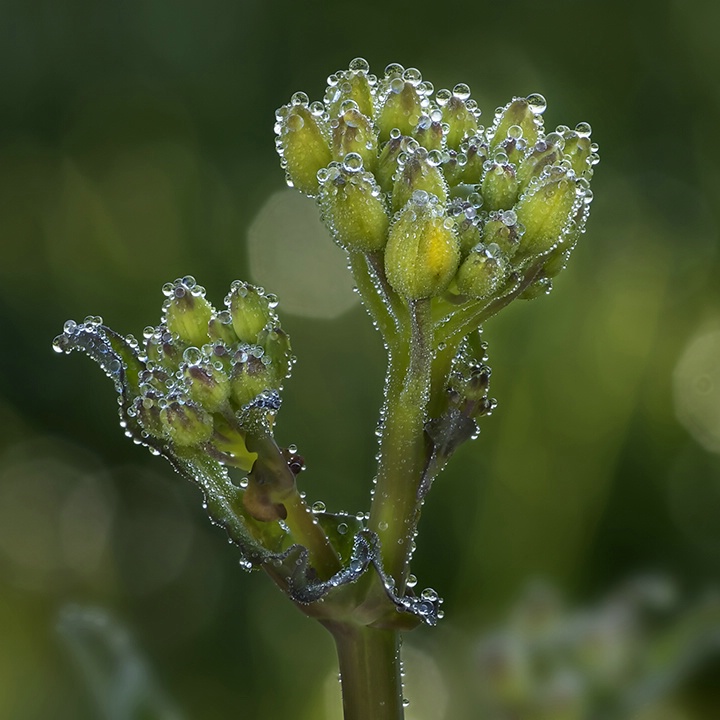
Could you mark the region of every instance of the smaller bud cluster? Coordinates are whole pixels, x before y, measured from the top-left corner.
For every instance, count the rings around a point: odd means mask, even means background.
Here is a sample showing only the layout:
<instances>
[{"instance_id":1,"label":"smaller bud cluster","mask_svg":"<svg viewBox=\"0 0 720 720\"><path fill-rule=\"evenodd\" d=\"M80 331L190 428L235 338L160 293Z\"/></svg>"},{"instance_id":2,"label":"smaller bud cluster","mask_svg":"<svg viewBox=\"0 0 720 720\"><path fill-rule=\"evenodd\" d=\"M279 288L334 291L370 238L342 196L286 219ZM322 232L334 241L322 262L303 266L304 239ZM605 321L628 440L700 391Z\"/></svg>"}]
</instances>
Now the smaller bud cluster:
<instances>
[{"instance_id":1,"label":"smaller bud cluster","mask_svg":"<svg viewBox=\"0 0 720 720\"><path fill-rule=\"evenodd\" d=\"M338 245L352 251L382 253L388 282L399 295L410 301L449 292L467 300L489 299L510 286L527 268L540 265L524 298L547 290L552 277L561 270L579 235L583 233L592 196L589 185L598 156L588 123L579 123L573 131L565 125L545 134L542 116L547 106L542 95L515 98L497 110L489 128L480 124L480 111L466 84L436 91L418 70L391 63L380 78L370 73L365 59L352 60L349 69L330 76L323 101L310 102L306 94L299 92L276 113L276 145L290 185L317 199L324 222Z\"/></svg>"},{"instance_id":2,"label":"smaller bud cluster","mask_svg":"<svg viewBox=\"0 0 720 720\"><path fill-rule=\"evenodd\" d=\"M246 448L244 429L257 422L266 422L280 407L279 391L294 362L288 337L280 326L275 310L277 299L260 288L238 281L234 282L225 300L226 309L218 311L206 300L205 291L190 275L163 286L164 301L161 324L144 328L142 346L132 336L124 339L124 346L135 352L133 360L125 363L123 387L129 389L127 416L140 426L143 439L168 442L177 448L201 446L224 463L251 470L256 455ZM91 318L81 325L69 320L55 342L56 350L68 352L79 347L92 354L79 340L101 326L97 319Z\"/></svg>"}]
</instances>

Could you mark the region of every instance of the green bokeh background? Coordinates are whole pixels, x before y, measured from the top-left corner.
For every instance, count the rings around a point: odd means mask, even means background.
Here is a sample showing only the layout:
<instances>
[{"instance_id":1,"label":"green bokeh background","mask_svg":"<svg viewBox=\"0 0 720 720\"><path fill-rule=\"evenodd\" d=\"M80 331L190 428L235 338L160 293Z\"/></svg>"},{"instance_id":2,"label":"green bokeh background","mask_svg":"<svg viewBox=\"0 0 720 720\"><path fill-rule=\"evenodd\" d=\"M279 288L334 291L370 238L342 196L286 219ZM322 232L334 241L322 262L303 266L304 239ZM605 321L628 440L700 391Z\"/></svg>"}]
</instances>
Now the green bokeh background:
<instances>
[{"instance_id":1,"label":"green bokeh background","mask_svg":"<svg viewBox=\"0 0 720 720\"><path fill-rule=\"evenodd\" d=\"M695 335L720 328L720 259L718 255L720 6L710 2L587 0L399 4L170 0L5 0L0 6L0 669L0 719L100 718L84 681L54 629L59 610L68 602L104 607L128 624L162 685L188 718L320 718L335 656L329 636L293 608L264 577L240 571L237 553L205 519L198 492L121 435L111 385L84 357L56 357L49 344L67 318L100 313L114 329L137 334L159 318L162 283L191 272L219 304L233 278L254 278L246 246L248 228L267 199L285 186L273 143L274 110L299 88L318 100L328 75L361 54L378 74L391 61L420 68L437 89L467 81L487 117L512 96L540 92L548 98L547 126L589 121L600 150L589 229L549 298L514 305L486 326L497 411L437 482L424 511L413 572L445 597L445 628L414 632L407 644L443 655L468 653L488 624L500 617L530 577L546 577L579 604L596 598L629 576L648 571L668 573L690 598L717 582L720 557L720 460L678 421L673 392L673 370ZM283 288L272 287L299 359L278 422L279 441L297 444L308 461L302 489L334 510L366 510L376 449L375 426L382 390L385 351L359 306L329 320L283 314ZM678 696L690 719L720 717L720 665L708 663ZM299 267L300 288L335 282L322 268ZM446 717L473 718L472 709L453 696Z\"/></svg>"}]
</instances>

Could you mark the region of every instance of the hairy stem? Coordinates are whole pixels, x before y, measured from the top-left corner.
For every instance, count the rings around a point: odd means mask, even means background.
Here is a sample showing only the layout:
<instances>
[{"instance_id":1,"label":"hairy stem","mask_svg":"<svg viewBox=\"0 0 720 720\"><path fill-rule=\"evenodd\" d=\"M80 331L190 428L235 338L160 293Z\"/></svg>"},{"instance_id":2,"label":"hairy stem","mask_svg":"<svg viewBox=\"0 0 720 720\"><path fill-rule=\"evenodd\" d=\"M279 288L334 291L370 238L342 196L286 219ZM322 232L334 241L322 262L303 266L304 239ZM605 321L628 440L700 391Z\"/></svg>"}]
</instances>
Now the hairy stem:
<instances>
[{"instance_id":1,"label":"hairy stem","mask_svg":"<svg viewBox=\"0 0 720 720\"><path fill-rule=\"evenodd\" d=\"M393 577L397 591L402 594L408 572L412 543L419 515L417 492L423 473L425 461L425 444L424 429L431 379L432 351L432 329L429 299L414 302L410 309L409 354L391 354L385 406L385 419L381 444L378 474L372 502L369 525L380 537L383 562L386 572Z\"/></svg>"}]
</instances>

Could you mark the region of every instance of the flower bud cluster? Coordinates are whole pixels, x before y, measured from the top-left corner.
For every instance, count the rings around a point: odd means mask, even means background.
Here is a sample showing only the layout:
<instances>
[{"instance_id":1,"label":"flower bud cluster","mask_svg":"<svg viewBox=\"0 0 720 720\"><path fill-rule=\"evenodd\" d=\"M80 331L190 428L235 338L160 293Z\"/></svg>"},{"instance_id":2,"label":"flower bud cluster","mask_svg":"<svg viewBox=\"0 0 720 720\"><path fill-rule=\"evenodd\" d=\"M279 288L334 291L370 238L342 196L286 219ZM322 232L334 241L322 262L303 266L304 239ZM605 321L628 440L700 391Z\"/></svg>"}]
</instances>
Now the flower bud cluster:
<instances>
[{"instance_id":1,"label":"flower bud cluster","mask_svg":"<svg viewBox=\"0 0 720 720\"><path fill-rule=\"evenodd\" d=\"M163 286L164 301L161 324L144 328L142 344L131 337L121 339L134 356L125 363L122 387L128 393L126 415L141 428L143 440L171 443L175 448L200 446L225 463L250 470L256 457L245 445L245 430L257 422L264 422L280 407L279 391L294 362L287 336L280 326L275 310L277 299L261 289L240 281L234 282L225 300L226 309L218 311L206 300L205 291L190 275ZM94 318L92 323L66 323L64 333L55 340L56 350L68 352L79 347L92 355L98 354L82 338L106 329ZM107 353L112 348L99 346L99 353Z\"/></svg>"},{"instance_id":2,"label":"flower bud cluster","mask_svg":"<svg viewBox=\"0 0 720 720\"><path fill-rule=\"evenodd\" d=\"M545 291L553 275L560 271L586 222L592 195L588 185L599 156L587 122L546 133L542 121L547 102L538 94L515 99L497 110L488 128L480 124L480 111L465 84L437 91L414 69L391 63L380 78L370 73L368 63L359 57L351 62L348 70L331 74L323 101L310 102L306 94L297 92L276 114L276 145L290 185L317 199L323 220L336 242L348 250L383 254L387 278L395 291L408 300L435 296L447 290L468 300L490 298L504 289L525 269L538 263L537 285Z\"/></svg>"}]
</instances>

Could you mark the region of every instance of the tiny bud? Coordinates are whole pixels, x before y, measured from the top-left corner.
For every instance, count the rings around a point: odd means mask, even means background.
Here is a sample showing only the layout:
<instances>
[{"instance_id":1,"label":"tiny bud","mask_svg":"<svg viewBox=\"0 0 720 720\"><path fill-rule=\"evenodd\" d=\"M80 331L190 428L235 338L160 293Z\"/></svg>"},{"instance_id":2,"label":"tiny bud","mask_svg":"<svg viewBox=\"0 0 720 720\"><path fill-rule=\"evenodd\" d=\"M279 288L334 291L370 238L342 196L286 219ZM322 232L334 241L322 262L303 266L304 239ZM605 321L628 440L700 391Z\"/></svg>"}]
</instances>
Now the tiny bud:
<instances>
[{"instance_id":1,"label":"tiny bud","mask_svg":"<svg viewBox=\"0 0 720 720\"><path fill-rule=\"evenodd\" d=\"M208 324L214 312L212 307L202 294L193 293L184 283L178 283L175 287L173 293L166 302L166 318L168 330L185 344L200 347L209 341Z\"/></svg>"},{"instance_id":2,"label":"tiny bud","mask_svg":"<svg viewBox=\"0 0 720 720\"><path fill-rule=\"evenodd\" d=\"M519 236L517 224L508 222L503 213L493 213L484 225L482 233L482 241L485 246L497 245L500 251L508 258L512 257L519 247Z\"/></svg>"},{"instance_id":3,"label":"tiny bud","mask_svg":"<svg viewBox=\"0 0 720 720\"><path fill-rule=\"evenodd\" d=\"M591 155L592 151L591 147L592 143L589 136L580 135L576 132L570 132L565 135L565 145L563 151L564 156L569 159L576 174L580 177L586 177L592 173Z\"/></svg>"},{"instance_id":4,"label":"tiny bud","mask_svg":"<svg viewBox=\"0 0 720 720\"><path fill-rule=\"evenodd\" d=\"M576 182L558 169L559 171L551 174L529 189L520 199L516 207L517 221L526 227L521 240L521 250L527 255L538 255L551 249L569 228L576 208Z\"/></svg>"},{"instance_id":5,"label":"tiny bud","mask_svg":"<svg viewBox=\"0 0 720 720\"><path fill-rule=\"evenodd\" d=\"M332 138L332 150L333 158L337 161L341 161L350 153L356 153L362 158L364 168L370 171L374 170L377 160L377 140L371 120L355 108L350 108L333 121L331 126Z\"/></svg>"},{"instance_id":6,"label":"tiny bud","mask_svg":"<svg viewBox=\"0 0 720 720\"><path fill-rule=\"evenodd\" d=\"M457 275L457 283L458 289L461 293L479 299L489 298L499 287L506 274L506 264L501 256L496 256L485 250L470 253L459 269Z\"/></svg>"},{"instance_id":7,"label":"tiny bud","mask_svg":"<svg viewBox=\"0 0 720 720\"><path fill-rule=\"evenodd\" d=\"M268 366L272 387L279 387L290 372L292 360L292 352L289 337L280 327L274 327L261 331L257 341L264 350L263 359L267 358L270 361Z\"/></svg>"},{"instance_id":8,"label":"tiny bud","mask_svg":"<svg viewBox=\"0 0 720 720\"><path fill-rule=\"evenodd\" d=\"M518 126L522 131L522 137L529 147L534 145L538 138L542 126L539 113L535 112L532 105L524 98L516 98L503 108L496 119L493 129L493 135L490 145L492 149L505 140L511 127Z\"/></svg>"},{"instance_id":9,"label":"tiny bud","mask_svg":"<svg viewBox=\"0 0 720 720\"><path fill-rule=\"evenodd\" d=\"M211 340L221 341L229 346L237 344L239 340L233 328L231 315L228 311L224 311L214 316L210 321L208 325L208 332Z\"/></svg>"},{"instance_id":10,"label":"tiny bud","mask_svg":"<svg viewBox=\"0 0 720 720\"><path fill-rule=\"evenodd\" d=\"M364 172L346 172L339 168L330 168L326 179L320 184L319 197L322 218L337 243L344 248L367 252L382 249L386 243L389 223L384 201L372 175Z\"/></svg>"},{"instance_id":11,"label":"tiny bud","mask_svg":"<svg viewBox=\"0 0 720 720\"><path fill-rule=\"evenodd\" d=\"M490 210L510 209L517 200L519 185L514 168L511 164L494 162L485 173L480 190L484 200L484 207Z\"/></svg>"},{"instance_id":12,"label":"tiny bud","mask_svg":"<svg viewBox=\"0 0 720 720\"><path fill-rule=\"evenodd\" d=\"M398 163L398 157L402 151L402 144L403 138L400 136L393 137L383 146L378 159L375 172L375 176L380 187L385 192L390 192L393 187L394 177L397 171Z\"/></svg>"},{"instance_id":13,"label":"tiny bud","mask_svg":"<svg viewBox=\"0 0 720 720\"><path fill-rule=\"evenodd\" d=\"M544 169L557 163L561 157L561 146L555 142L548 136L546 139L539 141L521 162L518 168L518 178L520 190L523 191L532 179L540 176Z\"/></svg>"},{"instance_id":14,"label":"tiny bud","mask_svg":"<svg viewBox=\"0 0 720 720\"><path fill-rule=\"evenodd\" d=\"M443 291L451 281L456 271L460 257L458 241L446 216L428 201L426 192L418 191L398 215L390 229L389 238L385 253L385 267L389 282L398 293L409 300L431 297Z\"/></svg>"},{"instance_id":15,"label":"tiny bud","mask_svg":"<svg viewBox=\"0 0 720 720\"><path fill-rule=\"evenodd\" d=\"M158 438L164 437L165 433L160 414L160 407L157 401L157 395L152 392L147 392L143 395L135 398L133 405L140 426L151 436Z\"/></svg>"},{"instance_id":16,"label":"tiny bud","mask_svg":"<svg viewBox=\"0 0 720 720\"><path fill-rule=\"evenodd\" d=\"M193 401L210 413L217 412L225 406L230 396L230 383L228 378L222 370L218 370L208 363L201 365L186 365L183 370L183 375L188 394Z\"/></svg>"},{"instance_id":17,"label":"tiny bud","mask_svg":"<svg viewBox=\"0 0 720 720\"><path fill-rule=\"evenodd\" d=\"M213 431L213 420L209 413L191 402L172 401L160 410L160 417L165 433L173 442L180 446L190 446L200 444L210 439Z\"/></svg>"},{"instance_id":18,"label":"tiny bud","mask_svg":"<svg viewBox=\"0 0 720 720\"><path fill-rule=\"evenodd\" d=\"M384 142L390 139L390 132L397 127L403 135L410 135L416 126L422 113L422 106L420 97L415 86L409 82L405 82L399 76L388 80L384 100L378 115L376 124L379 130L379 141Z\"/></svg>"},{"instance_id":19,"label":"tiny bud","mask_svg":"<svg viewBox=\"0 0 720 720\"><path fill-rule=\"evenodd\" d=\"M442 125L439 121L433 121L428 115L422 115L417 125L412 134L419 144L428 150L441 150L443 145L444 135Z\"/></svg>"},{"instance_id":20,"label":"tiny bud","mask_svg":"<svg viewBox=\"0 0 720 720\"><path fill-rule=\"evenodd\" d=\"M317 171L327 166L332 159L330 148L327 139L316 118L304 104L285 106L287 110L279 124L279 142L282 156L286 164L286 170L294 186L304 193L313 196L318 189Z\"/></svg>"},{"instance_id":21,"label":"tiny bud","mask_svg":"<svg viewBox=\"0 0 720 720\"><path fill-rule=\"evenodd\" d=\"M446 138L447 147L453 149L458 149L465 138L476 134L478 129L477 121L474 114L466 107L465 101L455 95L454 94L443 108L443 121L448 124L449 128Z\"/></svg>"},{"instance_id":22,"label":"tiny bud","mask_svg":"<svg viewBox=\"0 0 720 720\"><path fill-rule=\"evenodd\" d=\"M397 211L404 207L416 191L423 191L430 195L435 195L441 204L446 202L448 194L447 184L438 166L430 163L426 152L422 149L411 154L397 175L393 186L392 197L393 210Z\"/></svg>"},{"instance_id":23,"label":"tiny bud","mask_svg":"<svg viewBox=\"0 0 720 720\"><path fill-rule=\"evenodd\" d=\"M466 162L462 167L459 182L470 185L479 184L481 180L484 170L484 164L488 157L488 147L484 140L477 138L473 138L461 145L461 150L466 158Z\"/></svg>"},{"instance_id":24,"label":"tiny bud","mask_svg":"<svg viewBox=\"0 0 720 720\"><path fill-rule=\"evenodd\" d=\"M349 71L339 74L338 82L327 90L325 100L331 119L339 117L343 103L349 100L355 102L360 113L368 117L373 117L374 111L371 87L366 73Z\"/></svg>"},{"instance_id":25,"label":"tiny bud","mask_svg":"<svg viewBox=\"0 0 720 720\"><path fill-rule=\"evenodd\" d=\"M245 406L252 402L259 395L274 385L268 367L258 358L251 355L247 361L235 364L230 382L232 398L239 407Z\"/></svg>"},{"instance_id":26,"label":"tiny bud","mask_svg":"<svg viewBox=\"0 0 720 720\"><path fill-rule=\"evenodd\" d=\"M251 344L255 344L259 333L272 318L272 314L267 297L259 292L257 288L247 283L238 281L233 284L231 291L226 300L232 320L232 326L240 342Z\"/></svg>"}]
</instances>

